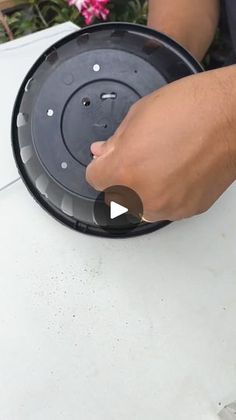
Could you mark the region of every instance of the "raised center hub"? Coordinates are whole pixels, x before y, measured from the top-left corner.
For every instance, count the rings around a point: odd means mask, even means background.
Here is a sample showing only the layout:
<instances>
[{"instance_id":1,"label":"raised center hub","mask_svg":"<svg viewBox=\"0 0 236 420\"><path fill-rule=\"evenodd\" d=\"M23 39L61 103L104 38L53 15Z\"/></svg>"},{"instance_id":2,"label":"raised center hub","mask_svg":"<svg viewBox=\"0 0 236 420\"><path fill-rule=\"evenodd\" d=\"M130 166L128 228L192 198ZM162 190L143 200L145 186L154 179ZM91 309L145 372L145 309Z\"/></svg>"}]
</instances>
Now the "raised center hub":
<instances>
[{"instance_id":1,"label":"raised center hub","mask_svg":"<svg viewBox=\"0 0 236 420\"><path fill-rule=\"evenodd\" d=\"M113 80L97 80L83 86L74 93L66 104L64 110L62 117L62 132L65 145L72 156L83 165L87 166L91 160L90 146L95 141L101 141L106 140L113 135L115 131L127 113L131 105L137 101L140 97L137 92L124 83Z\"/></svg>"}]
</instances>

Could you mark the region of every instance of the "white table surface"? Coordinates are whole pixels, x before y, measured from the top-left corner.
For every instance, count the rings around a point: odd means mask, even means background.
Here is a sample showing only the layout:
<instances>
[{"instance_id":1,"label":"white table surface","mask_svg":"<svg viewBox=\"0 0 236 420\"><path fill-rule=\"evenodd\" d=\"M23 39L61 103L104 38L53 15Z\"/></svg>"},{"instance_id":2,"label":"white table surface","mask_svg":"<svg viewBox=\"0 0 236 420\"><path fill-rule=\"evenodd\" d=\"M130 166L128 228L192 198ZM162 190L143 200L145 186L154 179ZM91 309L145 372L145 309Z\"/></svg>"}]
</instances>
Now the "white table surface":
<instances>
[{"instance_id":1,"label":"white table surface","mask_svg":"<svg viewBox=\"0 0 236 420\"><path fill-rule=\"evenodd\" d=\"M84 235L66 228L50 217L35 203L21 181L0 193L0 402L0 420L215 420L221 407L236 398L236 186L235 183L206 215L174 224L158 232L134 239L120 240L101 239ZM68 24L0 46L1 113L0 134L0 187L17 177L10 146L10 115L17 89L29 67L43 50L58 38L75 29L73 25Z\"/></svg>"}]
</instances>

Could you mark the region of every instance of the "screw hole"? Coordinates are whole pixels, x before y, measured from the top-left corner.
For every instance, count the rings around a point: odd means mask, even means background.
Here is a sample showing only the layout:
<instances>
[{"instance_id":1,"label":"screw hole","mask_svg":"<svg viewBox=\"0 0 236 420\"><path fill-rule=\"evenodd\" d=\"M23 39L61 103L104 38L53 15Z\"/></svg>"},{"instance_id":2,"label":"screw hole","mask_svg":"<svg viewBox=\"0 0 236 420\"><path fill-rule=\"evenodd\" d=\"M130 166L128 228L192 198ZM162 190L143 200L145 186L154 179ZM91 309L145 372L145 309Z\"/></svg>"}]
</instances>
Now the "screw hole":
<instances>
[{"instance_id":1,"label":"screw hole","mask_svg":"<svg viewBox=\"0 0 236 420\"><path fill-rule=\"evenodd\" d=\"M83 106L88 107L90 106L91 102L89 98L83 98L82 101Z\"/></svg>"},{"instance_id":2,"label":"screw hole","mask_svg":"<svg viewBox=\"0 0 236 420\"><path fill-rule=\"evenodd\" d=\"M48 109L47 112L47 116L52 117L54 113L55 112L51 109Z\"/></svg>"},{"instance_id":3,"label":"screw hole","mask_svg":"<svg viewBox=\"0 0 236 420\"><path fill-rule=\"evenodd\" d=\"M133 70L135 71L133 72L137 74L138 72L138 70Z\"/></svg>"},{"instance_id":4,"label":"screw hole","mask_svg":"<svg viewBox=\"0 0 236 420\"><path fill-rule=\"evenodd\" d=\"M68 166L66 162L62 162L61 165L62 170L63 169L67 169Z\"/></svg>"}]
</instances>

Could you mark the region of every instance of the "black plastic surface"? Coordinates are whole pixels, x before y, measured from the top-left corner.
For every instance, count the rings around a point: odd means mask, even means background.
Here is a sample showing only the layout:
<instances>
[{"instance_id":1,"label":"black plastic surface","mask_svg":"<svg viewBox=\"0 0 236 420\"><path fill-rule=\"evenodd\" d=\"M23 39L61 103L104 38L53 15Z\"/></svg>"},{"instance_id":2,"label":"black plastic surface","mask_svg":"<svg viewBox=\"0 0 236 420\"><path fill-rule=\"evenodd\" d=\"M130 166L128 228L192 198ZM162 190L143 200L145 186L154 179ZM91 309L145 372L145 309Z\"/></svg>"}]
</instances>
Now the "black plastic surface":
<instances>
[{"instance_id":1,"label":"black plastic surface","mask_svg":"<svg viewBox=\"0 0 236 420\"><path fill-rule=\"evenodd\" d=\"M22 85L17 98L13 114L12 127L12 139L15 158L21 175L32 194L47 211L59 220L72 228L88 233L109 237L109 232L103 230L96 223L94 217L94 201L99 194L87 184L85 178L86 167L91 160L90 145L94 140L105 140L111 136L127 113L131 105L139 99L166 84L183 77L202 71L200 64L180 46L164 35L142 26L118 23L91 26L70 35L55 44L40 57L29 72ZM160 222L152 224L141 223L135 230L117 233L116 237L125 237L146 233L164 226L169 222Z\"/></svg>"}]
</instances>

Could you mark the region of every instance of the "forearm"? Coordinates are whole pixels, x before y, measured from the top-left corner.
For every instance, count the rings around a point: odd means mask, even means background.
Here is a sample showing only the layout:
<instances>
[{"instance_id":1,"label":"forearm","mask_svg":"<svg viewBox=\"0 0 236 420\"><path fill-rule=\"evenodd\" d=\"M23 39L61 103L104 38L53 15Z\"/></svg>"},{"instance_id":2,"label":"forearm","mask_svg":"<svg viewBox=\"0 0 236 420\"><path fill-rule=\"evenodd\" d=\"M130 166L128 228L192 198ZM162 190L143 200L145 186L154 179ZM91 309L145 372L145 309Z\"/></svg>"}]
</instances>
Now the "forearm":
<instances>
[{"instance_id":1,"label":"forearm","mask_svg":"<svg viewBox=\"0 0 236 420\"><path fill-rule=\"evenodd\" d=\"M236 115L235 111L236 107L236 65L232 65L217 69L212 72L215 76L216 80L217 90L214 97L215 104L219 107L220 112L219 121L222 117L222 121L226 121L225 135L221 137L227 145L229 156L229 166L234 166L234 172L235 176L234 180L236 180ZM205 72L206 75L210 73L209 72Z\"/></svg>"},{"instance_id":2,"label":"forearm","mask_svg":"<svg viewBox=\"0 0 236 420\"><path fill-rule=\"evenodd\" d=\"M200 60L203 58L213 39L218 23L220 9L219 0L149 0L149 17L148 22L149 26L165 33L173 38L191 52L194 56Z\"/></svg>"}]
</instances>

